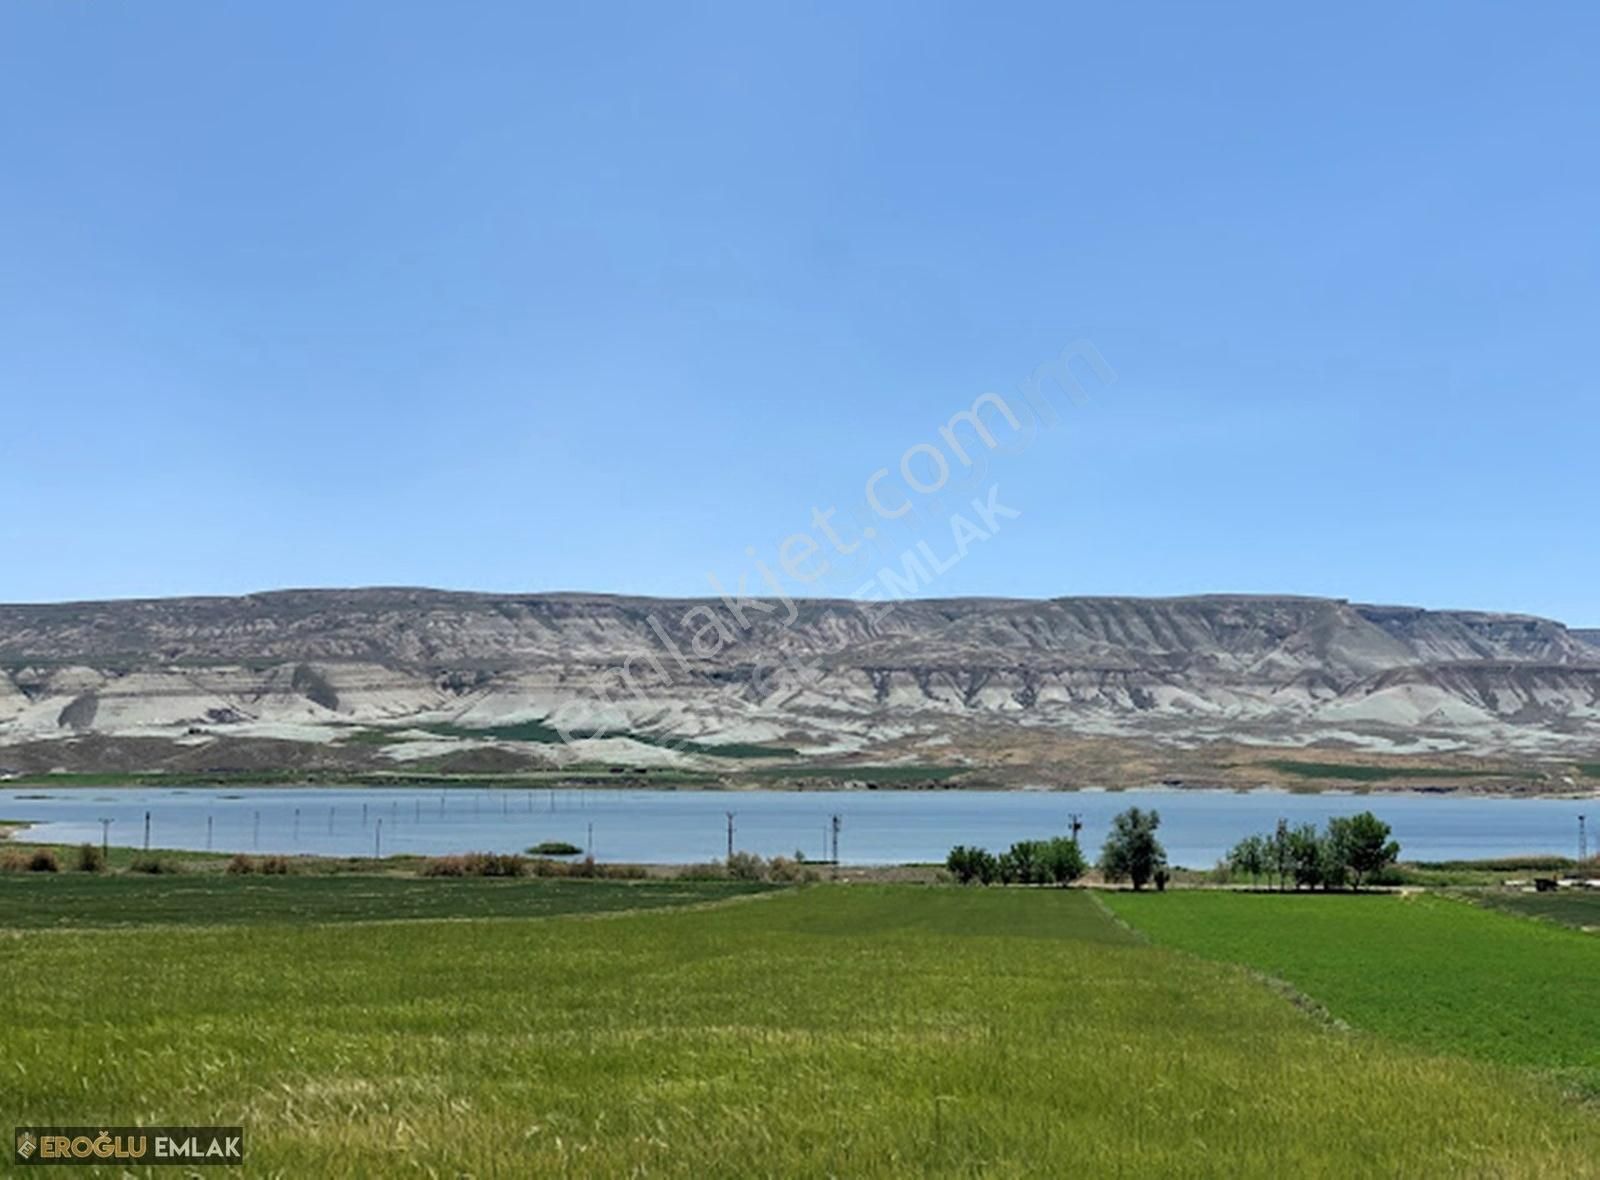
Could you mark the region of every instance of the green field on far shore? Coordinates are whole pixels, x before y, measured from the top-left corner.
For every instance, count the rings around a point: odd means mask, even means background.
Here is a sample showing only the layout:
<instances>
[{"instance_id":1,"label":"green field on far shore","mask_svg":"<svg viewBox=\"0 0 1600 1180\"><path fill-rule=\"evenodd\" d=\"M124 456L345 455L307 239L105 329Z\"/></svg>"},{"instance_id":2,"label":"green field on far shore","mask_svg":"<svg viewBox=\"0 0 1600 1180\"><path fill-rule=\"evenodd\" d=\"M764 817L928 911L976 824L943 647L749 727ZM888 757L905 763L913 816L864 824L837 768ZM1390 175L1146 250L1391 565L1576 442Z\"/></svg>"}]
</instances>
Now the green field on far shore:
<instances>
[{"instance_id":1,"label":"green field on far shore","mask_svg":"<svg viewBox=\"0 0 1600 1180\"><path fill-rule=\"evenodd\" d=\"M1506 770L1482 770L1419 766L1390 767L1347 763L1312 762L1288 759L1266 760L1260 764L1287 775L1309 778L1371 783L1387 781L1490 778L1504 778L1513 776L1515 772Z\"/></svg>"}]
</instances>

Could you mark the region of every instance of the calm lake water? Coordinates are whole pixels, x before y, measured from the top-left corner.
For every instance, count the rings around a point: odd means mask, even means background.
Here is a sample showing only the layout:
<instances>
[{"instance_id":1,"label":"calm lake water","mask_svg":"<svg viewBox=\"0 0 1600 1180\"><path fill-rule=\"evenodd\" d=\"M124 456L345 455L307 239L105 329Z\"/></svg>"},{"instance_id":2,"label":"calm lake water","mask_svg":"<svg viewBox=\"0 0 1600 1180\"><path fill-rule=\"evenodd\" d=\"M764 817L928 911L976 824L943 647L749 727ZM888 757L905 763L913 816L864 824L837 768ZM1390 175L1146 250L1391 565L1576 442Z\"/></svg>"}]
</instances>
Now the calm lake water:
<instances>
[{"instance_id":1,"label":"calm lake water","mask_svg":"<svg viewBox=\"0 0 1600 1180\"><path fill-rule=\"evenodd\" d=\"M735 812L735 844L742 851L823 859L830 850L831 816L840 816L839 857L846 864L885 864L940 860L956 842L1002 849L1014 841L1065 832L1070 812L1083 816L1085 847L1098 848L1113 814L1133 805L1160 810L1162 839L1174 864L1208 868L1244 834L1269 829L1281 815L1295 824L1370 809L1392 825L1407 859L1434 860L1495 857L1523 853L1577 855L1579 814L1600 821L1600 801L1478 798L1413 794L1355 795L1161 790L960 792L774 791L769 792L481 789L477 788L257 788L0 790L0 819L36 821L29 837L53 843L100 842L102 818L110 820L111 844L142 847L148 811L151 848L342 855L519 851L541 841L560 840L591 848L598 860L685 864L721 858L726 853L728 811Z\"/></svg>"}]
</instances>

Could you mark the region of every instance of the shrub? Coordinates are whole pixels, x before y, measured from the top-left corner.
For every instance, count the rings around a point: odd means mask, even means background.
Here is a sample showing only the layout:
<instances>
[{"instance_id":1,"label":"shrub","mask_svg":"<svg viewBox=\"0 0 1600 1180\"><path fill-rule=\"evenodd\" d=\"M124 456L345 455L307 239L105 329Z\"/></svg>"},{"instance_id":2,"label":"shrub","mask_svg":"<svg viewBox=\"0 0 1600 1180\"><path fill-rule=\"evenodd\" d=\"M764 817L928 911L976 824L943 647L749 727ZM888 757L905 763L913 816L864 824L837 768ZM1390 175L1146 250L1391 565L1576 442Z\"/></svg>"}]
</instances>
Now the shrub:
<instances>
[{"instance_id":1,"label":"shrub","mask_svg":"<svg viewBox=\"0 0 1600 1180\"><path fill-rule=\"evenodd\" d=\"M46 847L36 847L27 857L27 872L32 873L60 873L61 865L56 858L56 854Z\"/></svg>"},{"instance_id":2,"label":"shrub","mask_svg":"<svg viewBox=\"0 0 1600 1180\"><path fill-rule=\"evenodd\" d=\"M808 882L817 880L819 875L815 870L800 861L779 856L772 859L767 866L766 879L773 882L790 883Z\"/></svg>"},{"instance_id":3,"label":"shrub","mask_svg":"<svg viewBox=\"0 0 1600 1180\"><path fill-rule=\"evenodd\" d=\"M8 848L0 857L0 872L14 873L25 871L27 866L27 856L23 852Z\"/></svg>"},{"instance_id":4,"label":"shrub","mask_svg":"<svg viewBox=\"0 0 1600 1180\"><path fill-rule=\"evenodd\" d=\"M262 873L268 875L288 875L291 870L289 858L279 855L264 857L259 868Z\"/></svg>"},{"instance_id":5,"label":"shrub","mask_svg":"<svg viewBox=\"0 0 1600 1180\"><path fill-rule=\"evenodd\" d=\"M521 877L528 873L528 861L521 855L480 852L473 852L462 855L431 858L424 863L420 871L421 875L431 877Z\"/></svg>"},{"instance_id":6,"label":"shrub","mask_svg":"<svg viewBox=\"0 0 1600 1180\"><path fill-rule=\"evenodd\" d=\"M736 851L727 858L726 865L728 874L732 879L744 881L759 881L765 878L765 863L759 855Z\"/></svg>"},{"instance_id":7,"label":"shrub","mask_svg":"<svg viewBox=\"0 0 1600 1180\"><path fill-rule=\"evenodd\" d=\"M226 873L230 875L248 875L257 872L257 865L251 857L243 854L236 854L229 861L225 869Z\"/></svg>"},{"instance_id":8,"label":"shrub","mask_svg":"<svg viewBox=\"0 0 1600 1180\"><path fill-rule=\"evenodd\" d=\"M45 872L54 873L59 871L59 865L55 853L49 848L37 848L32 851L27 860L27 870L33 872Z\"/></svg>"},{"instance_id":9,"label":"shrub","mask_svg":"<svg viewBox=\"0 0 1600 1180\"><path fill-rule=\"evenodd\" d=\"M527 853L538 856L572 856L580 854L583 850L577 845L563 841L546 841L528 848Z\"/></svg>"},{"instance_id":10,"label":"shrub","mask_svg":"<svg viewBox=\"0 0 1600 1180\"><path fill-rule=\"evenodd\" d=\"M468 874L484 877L519 877L527 874L527 861L523 856L515 854L471 853L467 855Z\"/></svg>"},{"instance_id":11,"label":"shrub","mask_svg":"<svg viewBox=\"0 0 1600 1180\"><path fill-rule=\"evenodd\" d=\"M145 856L134 859L130 865L130 871L153 875L175 874L181 871L175 863L151 856Z\"/></svg>"},{"instance_id":12,"label":"shrub","mask_svg":"<svg viewBox=\"0 0 1600 1180\"><path fill-rule=\"evenodd\" d=\"M708 862L708 863L685 865L674 874L675 879L686 881L727 881L729 877L728 867L720 862Z\"/></svg>"},{"instance_id":13,"label":"shrub","mask_svg":"<svg viewBox=\"0 0 1600 1180\"><path fill-rule=\"evenodd\" d=\"M526 870L530 875L541 878L590 878L613 879L643 879L649 875L642 865L622 864L600 864L589 858L577 863L567 862L546 858L536 858L526 863Z\"/></svg>"},{"instance_id":14,"label":"shrub","mask_svg":"<svg viewBox=\"0 0 1600 1180\"><path fill-rule=\"evenodd\" d=\"M91 843L84 843L78 848L77 869L82 872L98 873L104 871L106 864L105 856L102 848Z\"/></svg>"}]
</instances>

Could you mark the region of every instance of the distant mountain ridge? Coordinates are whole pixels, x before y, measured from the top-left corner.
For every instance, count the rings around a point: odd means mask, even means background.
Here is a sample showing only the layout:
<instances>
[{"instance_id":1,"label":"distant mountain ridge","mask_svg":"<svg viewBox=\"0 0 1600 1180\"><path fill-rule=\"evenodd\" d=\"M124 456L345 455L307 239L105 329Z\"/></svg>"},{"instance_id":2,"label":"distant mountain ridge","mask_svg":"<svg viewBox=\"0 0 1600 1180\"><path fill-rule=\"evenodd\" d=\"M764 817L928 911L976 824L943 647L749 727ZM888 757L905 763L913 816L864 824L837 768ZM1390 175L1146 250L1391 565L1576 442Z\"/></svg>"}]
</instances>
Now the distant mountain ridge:
<instances>
[{"instance_id":1,"label":"distant mountain ridge","mask_svg":"<svg viewBox=\"0 0 1600 1180\"><path fill-rule=\"evenodd\" d=\"M495 595L411 589L285 591L239 597L0 606L0 745L91 733L203 741L223 734L320 743L358 726L448 725L455 732L536 720L630 739L675 734L703 741L774 742L808 751L839 753L1027 740L1040 734L1125 736L1161 742L1336 740L1396 749L1433 739L1443 748L1566 751L1600 741L1600 634L1532 616L1358 604L1336 599L1246 595L1176 598L949 599L865 605L841 600L674 600L587 594Z\"/></svg>"}]
</instances>

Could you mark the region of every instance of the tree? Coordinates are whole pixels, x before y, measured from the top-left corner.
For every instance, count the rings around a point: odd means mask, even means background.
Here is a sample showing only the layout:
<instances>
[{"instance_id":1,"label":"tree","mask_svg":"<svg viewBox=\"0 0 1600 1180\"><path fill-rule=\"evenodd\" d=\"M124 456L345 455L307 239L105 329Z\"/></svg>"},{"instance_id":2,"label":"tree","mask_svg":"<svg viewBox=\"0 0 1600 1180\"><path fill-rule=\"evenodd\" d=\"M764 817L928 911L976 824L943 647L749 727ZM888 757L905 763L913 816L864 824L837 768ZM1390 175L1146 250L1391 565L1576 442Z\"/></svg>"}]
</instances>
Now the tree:
<instances>
[{"instance_id":1,"label":"tree","mask_svg":"<svg viewBox=\"0 0 1600 1180\"><path fill-rule=\"evenodd\" d=\"M1335 837L1332 830L1334 824L1330 821L1330 832L1320 841L1321 861L1321 883L1324 890L1342 889L1348 882L1348 870L1340 840Z\"/></svg>"},{"instance_id":2,"label":"tree","mask_svg":"<svg viewBox=\"0 0 1600 1180\"><path fill-rule=\"evenodd\" d=\"M1013 844L1011 848L998 857L998 876L1001 883L1026 885L1041 883L1045 877L1037 841L1022 841Z\"/></svg>"},{"instance_id":3,"label":"tree","mask_svg":"<svg viewBox=\"0 0 1600 1180\"><path fill-rule=\"evenodd\" d=\"M1131 880L1135 889L1140 889L1154 877L1156 871L1166 867L1166 853L1154 834L1160 823L1159 813L1153 809L1147 812L1135 807L1116 816L1112 823L1111 831L1102 849L1100 860L1101 871L1108 881Z\"/></svg>"},{"instance_id":4,"label":"tree","mask_svg":"<svg viewBox=\"0 0 1600 1180\"><path fill-rule=\"evenodd\" d=\"M1328 841L1336 850L1335 855L1348 871L1351 883L1358 891L1363 882L1395 862L1400 852L1400 844L1390 839L1392 829L1369 811L1352 816L1330 819L1328 826Z\"/></svg>"},{"instance_id":5,"label":"tree","mask_svg":"<svg viewBox=\"0 0 1600 1180\"><path fill-rule=\"evenodd\" d=\"M1280 818L1271 836L1267 837L1266 850L1269 872L1276 880L1277 888L1281 891L1285 886L1292 861L1289 844L1289 831L1287 819Z\"/></svg>"},{"instance_id":6,"label":"tree","mask_svg":"<svg viewBox=\"0 0 1600 1180\"><path fill-rule=\"evenodd\" d=\"M1252 884L1258 884L1260 878L1267 870L1266 842L1261 835L1251 835L1240 841L1228 854L1228 864L1233 873L1250 876Z\"/></svg>"},{"instance_id":7,"label":"tree","mask_svg":"<svg viewBox=\"0 0 1600 1180\"><path fill-rule=\"evenodd\" d=\"M1059 886L1065 886L1081 877L1086 870L1087 866L1077 841L1064 837L1056 837L1044 843L1041 857L1048 879Z\"/></svg>"},{"instance_id":8,"label":"tree","mask_svg":"<svg viewBox=\"0 0 1600 1180\"><path fill-rule=\"evenodd\" d=\"M1314 888L1322 883L1324 875L1324 840L1320 838L1314 825L1307 822L1287 832L1286 841L1296 888L1307 887Z\"/></svg>"},{"instance_id":9,"label":"tree","mask_svg":"<svg viewBox=\"0 0 1600 1180\"><path fill-rule=\"evenodd\" d=\"M946 867L961 884L970 884L974 882L987 885L997 878L996 858L984 849L964 846L955 846L947 857Z\"/></svg>"}]
</instances>

